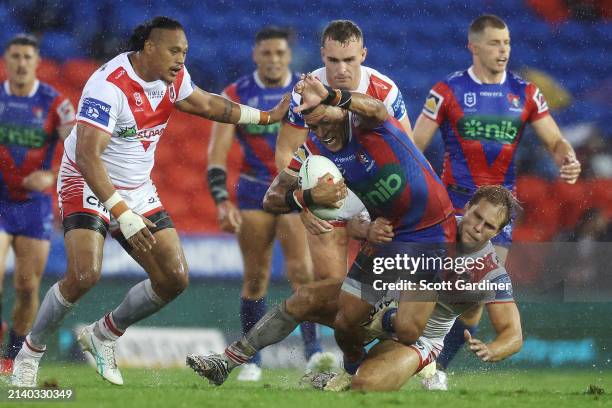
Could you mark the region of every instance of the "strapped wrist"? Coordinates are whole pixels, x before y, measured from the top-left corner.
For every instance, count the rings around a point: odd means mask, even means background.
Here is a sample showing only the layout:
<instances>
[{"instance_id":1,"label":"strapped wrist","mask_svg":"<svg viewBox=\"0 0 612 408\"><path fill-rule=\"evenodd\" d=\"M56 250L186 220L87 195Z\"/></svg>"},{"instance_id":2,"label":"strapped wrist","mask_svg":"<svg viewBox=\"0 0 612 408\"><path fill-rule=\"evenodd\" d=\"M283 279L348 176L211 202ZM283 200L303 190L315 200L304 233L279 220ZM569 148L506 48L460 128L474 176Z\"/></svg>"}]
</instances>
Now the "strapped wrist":
<instances>
[{"instance_id":1,"label":"strapped wrist","mask_svg":"<svg viewBox=\"0 0 612 408\"><path fill-rule=\"evenodd\" d=\"M220 167L210 167L207 171L207 178L210 191L212 197L216 204L220 203L227 200L229 196L226 185L227 181L227 174L226 170Z\"/></svg>"}]
</instances>

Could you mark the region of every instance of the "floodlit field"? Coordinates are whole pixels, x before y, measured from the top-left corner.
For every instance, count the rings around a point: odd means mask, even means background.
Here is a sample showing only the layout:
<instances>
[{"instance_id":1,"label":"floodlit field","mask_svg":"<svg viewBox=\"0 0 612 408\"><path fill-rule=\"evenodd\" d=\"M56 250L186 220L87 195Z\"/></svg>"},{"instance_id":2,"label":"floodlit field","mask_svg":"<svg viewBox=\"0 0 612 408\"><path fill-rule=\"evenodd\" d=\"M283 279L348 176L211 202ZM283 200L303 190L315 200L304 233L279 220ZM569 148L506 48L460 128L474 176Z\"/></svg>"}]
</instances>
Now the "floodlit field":
<instances>
[{"instance_id":1,"label":"floodlit field","mask_svg":"<svg viewBox=\"0 0 612 408\"><path fill-rule=\"evenodd\" d=\"M301 375L298 371L278 370L265 370L263 382L255 383L239 383L232 378L222 387L210 386L190 370L174 369L157 370L123 369L126 386L116 387L102 381L90 366L78 365L64 366L44 364L39 375L39 382L56 383L61 387L72 388L76 394L72 401L61 404L53 402L52 406L85 407L229 407L321 407L413 407L444 406L456 408L466 407L559 407L563 406L580 407L612 407L612 371L581 370L489 371L463 373L450 376L451 391L445 393L424 391L420 389L418 382L415 378L401 392L364 394L354 392L330 393L300 388L298 384ZM9 390L3 385L1 391L0 403L6 403ZM14 405L41 407L40 403L29 403L22 401Z\"/></svg>"}]
</instances>

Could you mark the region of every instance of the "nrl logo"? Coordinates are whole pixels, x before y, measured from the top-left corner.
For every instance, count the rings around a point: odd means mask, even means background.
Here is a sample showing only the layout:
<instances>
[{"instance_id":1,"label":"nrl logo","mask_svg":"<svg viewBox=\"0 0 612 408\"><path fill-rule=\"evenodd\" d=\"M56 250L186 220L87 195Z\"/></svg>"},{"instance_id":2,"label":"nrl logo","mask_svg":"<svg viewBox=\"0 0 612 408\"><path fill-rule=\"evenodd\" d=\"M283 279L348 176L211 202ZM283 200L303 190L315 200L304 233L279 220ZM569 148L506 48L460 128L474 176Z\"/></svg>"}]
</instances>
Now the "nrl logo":
<instances>
[{"instance_id":1,"label":"nrl logo","mask_svg":"<svg viewBox=\"0 0 612 408\"><path fill-rule=\"evenodd\" d=\"M138 92L134 92L133 96L135 101L136 106L141 106L143 103L143 101L140 93Z\"/></svg>"},{"instance_id":2,"label":"nrl logo","mask_svg":"<svg viewBox=\"0 0 612 408\"><path fill-rule=\"evenodd\" d=\"M464 104L468 107L473 107L476 103L476 94L473 92L469 92L464 94Z\"/></svg>"}]
</instances>

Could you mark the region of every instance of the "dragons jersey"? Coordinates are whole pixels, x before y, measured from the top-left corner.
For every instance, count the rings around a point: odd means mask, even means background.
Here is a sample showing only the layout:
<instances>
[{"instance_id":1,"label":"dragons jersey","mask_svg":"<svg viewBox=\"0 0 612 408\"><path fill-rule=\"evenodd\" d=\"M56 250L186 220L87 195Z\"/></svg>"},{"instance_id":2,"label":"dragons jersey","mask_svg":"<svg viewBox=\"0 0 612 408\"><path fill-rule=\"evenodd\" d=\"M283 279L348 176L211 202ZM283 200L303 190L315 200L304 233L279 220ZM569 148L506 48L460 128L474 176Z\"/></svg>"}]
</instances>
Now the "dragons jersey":
<instances>
[{"instance_id":1,"label":"dragons jersey","mask_svg":"<svg viewBox=\"0 0 612 408\"><path fill-rule=\"evenodd\" d=\"M281 125L280 123L266 125L249 124L236 126L236 135L244 154L244 158L241 170L241 176L259 181L268 186L275 177L277 173L274 156L277 135ZM224 89L222 95L230 100L262 110L270 110L276 106L285 94L292 91L293 87L299 79L298 74L291 74L282 87L272 88L266 87L258 76L257 71L250 75L246 75Z\"/></svg>"},{"instance_id":2,"label":"dragons jersey","mask_svg":"<svg viewBox=\"0 0 612 408\"><path fill-rule=\"evenodd\" d=\"M536 121L549 114L548 107L543 95L535 85L525 81L511 72L506 72L500 84L483 84L470 69L454 73L445 80L436 84L430 91L422 112L428 118L438 123L445 145L445 158L442 179L447 186L457 186L468 193L475 191L478 187L483 185L500 184L513 191L515 183L515 153L526 123Z\"/></svg>"},{"instance_id":3,"label":"dragons jersey","mask_svg":"<svg viewBox=\"0 0 612 408\"><path fill-rule=\"evenodd\" d=\"M47 84L36 81L31 93L26 96L11 95L8 79L0 89L0 201L7 202L23 201L39 197L47 196L47 193L26 191L22 186L23 179L31 173L37 170L49 170L55 147L59 138L57 130L60 126L73 125L75 118L75 114L73 106L70 101Z\"/></svg>"},{"instance_id":4,"label":"dragons jersey","mask_svg":"<svg viewBox=\"0 0 612 408\"><path fill-rule=\"evenodd\" d=\"M397 120L392 117L373 130L365 130L351 125L347 144L339 151L331 152L311 131L305 143L298 149L289 165L289 169L298 172L304 160L311 154L325 156L334 162L341 172L347 185L362 201L373 219L380 216L387 218L393 223L396 239L402 234L421 230L440 223L449 217L453 211L446 189L425 158L408 137Z\"/></svg>"},{"instance_id":5,"label":"dragons jersey","mask_svg":"<svg viewBox=\"0 0 612 408\"><path fill-rule=\"evenodd\" d=\"M357 89L351 91L367 94L383 102L387 108L390 115L398 120L402 120L406 115L406 107L401 92L395 83L389 78L371 68L362 66L359 85ZM301 96L293 91L290 107L285 122L297 127L306 128L303 117L301 113L296 113L292 110L300 104ZM322 67L311 73L324 84L329 85L326 75L325 67Z\"/></svg>"},{"instance_id":6,"label":"dragons jersey","mask_svg":"<svg viewBox=\"0 0 612 408\"><path fill-rule=\"evenodd\" d=\"M173 83L169 85L161 80L146 82L136 75L128 58L129 53L123 53L106 63L93 74L85 85L78 108L77 121L97 128L111 135L111 139L101 158L115 187L120 188L135 188L148 182L154 162L154 152L157 144L165 129L175 103L189 97L193 91L191 80L186 68L182 69ZM65 162L75 164L76 126L65 142Z\"/></svg>"}]
</instances>

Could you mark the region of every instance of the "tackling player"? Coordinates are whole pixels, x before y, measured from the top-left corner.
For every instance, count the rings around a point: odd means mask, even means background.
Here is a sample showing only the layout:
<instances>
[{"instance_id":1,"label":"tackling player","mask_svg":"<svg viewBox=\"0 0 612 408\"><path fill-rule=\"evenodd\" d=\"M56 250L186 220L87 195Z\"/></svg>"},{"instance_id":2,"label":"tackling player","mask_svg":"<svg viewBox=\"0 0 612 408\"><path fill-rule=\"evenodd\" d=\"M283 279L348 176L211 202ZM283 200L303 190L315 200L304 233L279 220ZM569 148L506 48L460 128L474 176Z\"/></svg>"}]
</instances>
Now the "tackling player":
<instances>
[{"instance_id":1,"label":"tackling player","mask_svg":"<svg viewBox=\"0 0 612 408\"><path fill-rule=\"evenodd\" d=\"M297 111L316 106L304 117L311 131L310 137L296 153L291 163L275 180L265 196L264 208L274 214L303 209L309 225L323 233L328 230L328 223L313 216L306 208L313 204L332 207L347 194L343 180L336 183L320 182L310 190L299 190L297 174L305 158L312 154L324 155L336 164L345 178L347 184L362 200L371 216L377 218L372 229L362 228L362 236L367 236L378 243L422 243L441 244L454 241L456 226L451 204L445 189L425 159L408 138L395 119L388 119L389 115L382 102L363 94L328 88L322 96L303 93L304 103ZM231 344L223 355L201 356L188 356L186 364L218 386L222 384L232 368L248 361L256 351L285 337L301 320L315 321L334 327L336 331L336 340L345 353L345 368L354 372L364 356L362 323L367 321L371 307L384 293L376 292L370 285L372 258L382 250L381 248L364 247L354 264L340 291L339 281L333 277L303 286L283 305L271 311L241 341ZM417 340L436 302L412 302L408 300L401 303L400 316L409 316L398 324L401 340L409 345ZM350 123L345 109L360 115L359 126ZM375 119L374 129L370 127L365 118ZM344 108L317 105L322 99L326 103ZM434 252L438 247L432 244L433 248L418 248L422 250ZM304 82L321 83L311 77L306 77ZM290 302L297 309L289 311Z\"/></svg>"},{"instance_id":2,"label":"tackling player","mask_svg":"<svg viewBox=\"0 0 612 408\"><path fill-rule=\"evenodd\" d=\"M49 340L78 300L96 283L100 276L104 239L111 219L113 223L113 235L148 274L149 278L131 288L122 302L111 312L84 328L78 337L79 345L95 358L97 373L116 386L124 383L115 361L116 340L133 324L155 313L179 295L188 286L188 269L179 239L169 216L162 206L150 177L156 145L164 131L173 108L212 120L237 124L269 124L279 121L286 113L288 102L287 98L269 112L238 104L194 87L185 65L188 45L182 24L167 17L156 17L135 29L130 41L130 51L119 55L105 64L92 75L85 86L79 105L77 124L66 141L58 183L60 208L62 212L68 268L64 278L53 286L46 294L32 328L15 360L12 379L13 386L35 387L39 363Z\"/></svg>"},{"instance_id":3,"label":"tackling player","mask_svg":"<svg viewBox=\"0 0 612 408\"><path fill-rule=\"evenodd\" d=\"M48 258L53 222L51 196L48 190L55 184L56 173L50 169L56 144L65 138L74 124L75 116L74 108L70 101L47 84L39 81L35 74L40 61L38 41L34 36L20 34L12 38L5 48L4 59L8 77L0 90L0 317L1 313L1 293L8 251L12 246L15 256L14 284L16 297L12 315L12 322L1 366L2 373L11 373L13 362L22 345L26 334L30 331L39 303L39 289L41 277ZM3 334L0 328L0 344Z\"/></svg>"},{"instance_id":4,"label":"tackling player","mask_svg":"<svg viewBox=\"0 0 612 408\"><path fill-rule=\"evenodd\" d=\"M347 20L336 20L329 23L323 31L321 41L321 56L325 66L316 70L311 74L324 84L335 88L367 94L383 102L390 116L398 120L406 134L411 137L412 131L401 92L392 80L373 69L362 65L366 58L367 52L362 31L354 22ZM335 222L332 226L328 224L329 233L320 235L307 234L316 280L331 277L342 280L347 274L347 264L348 236L345 226L342 222ZM275 158L277 169L286 169L295 150L307 140L308 130L302 114L293 110L299 105L300 95L294 92L288 114L279 131Z\"/></svg>"},{"instance_id":5,"label":"tackling player","mask_svg":"<svg viewBox=\"0 0 612 408\"><path fill-rule=\"evenodd\" d=\"M422 334L414 345L405 345L390 339L393 335L397 317L397 302L399 298L398 293L390 293L376 306L377 310L367 328L371 337L382 339L370 351L354 377L342 375L316 375L318 388L334 391L349 389L367 391L398 391L410 378L436 359L442 348L444 338L451 328L455 319L466 311L486 305L489 317L496 334L495 338L487 343L473 337L467 329L463 333L471 351L484 362L496 362L504 359L519 351L522 345L522 332L519 312L513 298L511 281L490 240L502 231L511 219L517 204L511 192L503 187L490 185L479 188L466 204L464 216L459 220L457 234L460 257L473 259L475 267L448 280L453 282L455 278L471 283L482 282L497 286L493 291L442 291L435 308Z\"/></svg>"},{"instance_id":6,"label":"tackling player","mask_svg":"<svg viewBox=\"0 0 612 408\"><path fill-rule=\"evenodd\" d=\"M275 215L264 211L262 204L266 190L277 174L274 158L277 133L281 124L261 125L237 125L216 123L213 127L212 137L208 152L208 183L217 207L219 223L223 231L237 234L244 265L243 287L240 302L240 314L243 334L247 333L266 313L266 296L270 275L272 249L275 237L279 238L283 251L288 278L294 287L312 281L312 267L308 251L304 226L296 215ZM253 55L258 70L230 84L221 95L237 103L245 102L258 109L269 109L279 102L287 92L291 92L300 77L289 69L291 61L290 34L289 30L266 26L256 34ZM236 136L244 154L237 192L238 209L228 198L226 165L227 157ZM327 356L322 354L316 325L305 321L301 326L307 369L316 368L317 362ZM249 363L243 366L237 379L247 381L258 381L261 377L261 359L258 353Z\"/></svg>"},{"instance_id":7,"label":"tackling player","mask_svg":"<svg viewBox=\"0 0 612 408\"><path fill-rule=\"evenodd\" d=\"M580 173L581 168L572 147L562 135L556 123L550 114L544 96L534 84L525 81L507 69L510 53L510 36L508 28L504 21L493 15L481 15L470 24L468 35L468 48L472 55L473 65L465 71L455 72L432 88L426 100L424 108L415 125L414 136L415 142L422 151L426 148L436 131L440 128L445 147L445 159L442 177L457 213L461 212L469 198L480 185L500 184L514 192L515 186L515 153L526 124L530 123L537 135L549 151L560 168L560 178L568 183L575 183ZM465 340L463 333L465 329L474 334L483 309L475 308L456 322L445 342L445 348L438 360L438 366L444 371ZM511 242L512 226L512 221L492 241L503 265ZM424 383L425 388L447 390L445 373L441 371Z\"/></svg>"}]
</instances>

